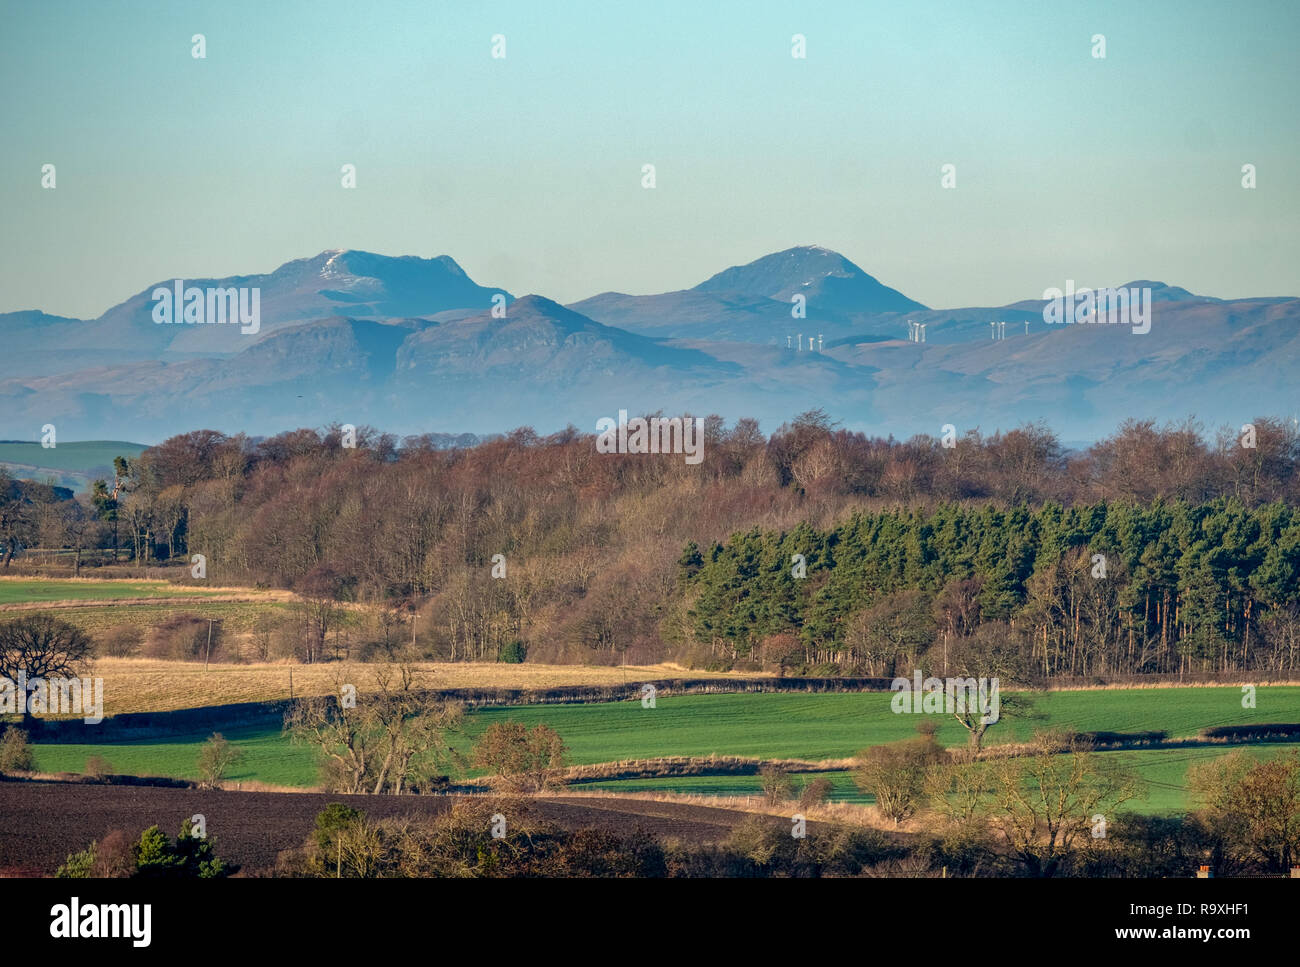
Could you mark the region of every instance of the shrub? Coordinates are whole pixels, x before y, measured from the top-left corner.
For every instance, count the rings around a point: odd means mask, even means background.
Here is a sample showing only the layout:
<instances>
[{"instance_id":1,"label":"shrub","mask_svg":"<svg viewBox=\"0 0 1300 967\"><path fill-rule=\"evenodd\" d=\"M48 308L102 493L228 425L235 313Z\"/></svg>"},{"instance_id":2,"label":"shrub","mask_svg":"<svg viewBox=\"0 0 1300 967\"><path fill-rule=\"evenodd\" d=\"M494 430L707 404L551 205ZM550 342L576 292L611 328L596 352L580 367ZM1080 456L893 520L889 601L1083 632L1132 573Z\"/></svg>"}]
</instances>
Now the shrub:
<instances>
[{"instance_id":1,"label":"shrub","mask_svg":"<svg viewBox=\"0 0 1300 967\"><path fill-rule=\"evenodd\" d=\"M169 617L151 629L144 645L144 652L148 657L166 660L202 660L206 653L210 660L219 660L222 641L220 624L212 624L212 650L208 651L209 621L193 614L178 614Z\"/></svg>"},{"instance_id":2,"label":"shrub","mask_svg":"<svg viewBox=\"0 0 1300 967\"><path fill-rule=\"evenodd\" d=\"M145 878L221 878L231 875L238 868L229 866L215 855L213 841L193 836L190 820L182 822L181 830L174 844L156 825L146 829L133 850L136 863L135 876Z\"/></svg>"},{"instance_id":3,"label":"shrub","mask_svg":"<svg viewBox=\"0 0 1300 967\"><path fill-rule=\"evenodd\" d=\"M97 652L101 655L114 658L130 657L139 650L144 637L142 628L132 625L123 625L107 629L100 633L97 640Z\"/></svg>"},{"instance_id":4,"label":"shrub","mask_svg":"<svg viewBox=\"0 0 1300 967\"><path fill-rule=\"evenodd\" d=\"M663 877L667 873L663 849L655 839L640 829L624 835L601 829L589 828L576 830L564 838L558 855L566 875L578 877Z\"/></svg>"},{"instance_id":5,"label":"shrub","mask_svg":"<svg viewBox=\"0 0 1300 967\"><path fill-rule=\"evenodd\" d=\"M527 649L523 642L518 640L515 640L501 646L499 654L499 661L505 663L518 664L524 662L526 657Z\"/></svg>"},{"instance_id":6,"label":"shrub","mask_svg":"<svg viewBox=\"0 0 1300 967\"><path fill-rule=\"evenodd\" d=\"M786 825L769 817L755 815L746 817L734 826L724 843L725 848L759 867L765 867L781 860L787 861L796 844Z\"/></svg>"},{"instance_id":7,"label":"shrub","mask_svg":"<svg viewBox=\"0 0 1300 967\"><path fill-rule=\"evenodd\" d=\"M830 780L824 777L819 777L805 784L800 792L799 801L799 806L804 809L819 805L826 802L832 789L832 784Z\"/></svg>"},{"instance_id":8,"label":"shrub","mask_svg":"<svg viewBox=\"0 0 1300 967\"><path fill-rule=\"evenodd\" d=\"M242 758L242 751L234 746L219 733L214 733L201 749L198 759L198 769L201 787L207 789L216 789L228 773L230 768Z\"/></svg>"},{"instance_id":9,"label":"shrub","mask_svg":"<svg viewBox=\"0 0 1300 967\"><path fill-rule=\"evenodd\" d=\"M530 731L521 723L509 720L492 724L484 733L474 748L474 764L489 769L502 780L502 785L509 789L520 791L540 791L559 783L565 751L561 737L548 726L540 723Z\"/></svg>"},{"instance_id":10,"label":"shrub","mask_svg":"<svg viewBox=\"0 0 1300 967\"><path fill-rule=\"evenodd\" d=\"M56 878L111 878L130 877L155 878L224 878L238 870L215 856L212 840L192 836L190 820L185 820L175 844L155 825L143 831L138 842L132 843L124 831L116 830L105 836L102 842L94 841L83 850L71 853L55 873Z\"/></svg>"},{"instance_id":11,"label":"shrub","mask_svg":"<svg viewBox=\"0 0 1300 967\"><path fill-rule=\"evenodd\" d=\"M0 737L0 773L22 771L31 771L35 768L33 757L28 742L28 733L15 727L7 727Z\"/></svg>"},{"instance_id":12,"label":"shrub","mask_svg":"<svg viewBox=\"0 0 1300 967\"><path fill-rule=\"evenodd\" d=\"M363 812L337 802L328 804L316 817L314 829L307 847L305 872L310 876L341 877L366 876L371 865L362 849L373 837L373 830Z\"/></svg>"},{"instance_id":13,"label":"shrub","mask_svg":"<svg viewBox=\"0 0 1300 967\"><path fill-rule=\"evenodd\" d=\"M861 753L859 764L854 773L855 782L862 791L872 794L880 811L898 826L912 815L921 804L929 774L942 759L944 753L935 741L933 734L923 734L916 739L874 746Z\"/></svg>"},{"instance_id":14,"label":"shrub","mask_svg":"<svg viewBox=\"0 0 1300 967\"><path fill-rule=\"evenodd\" d=\"M59 866L55 874L55 878L70 878L77 879L90 878L96 861L97 847L97 842L93 841L85 849L68 855L64 864Z\"/></svg>"},{"instance_id":15,"label":"shrub","mask_svg":"<svg viewBox=\"0 0 1300 967\"><path fill-rule=\"evenodd\" d=\"M259 614L248 641L248 657L253 661L260 662L275 661L291 658L298 658L302 643L301 625L285 616L274 613Z\"/></svg>"},{"instance_id":16,"label":"shrub","mask_svg":"<svg viewBox=\"0 0 1300 967\"><path fill-rule=\"evenodd\" d=\"M112 774L114 770L112 764L108 762L105 758L99 755L93 755L88 757L85 764L84 773L87 776L96 779L101 779L108 775Z\"/></svg>"},{"instance_id":17,"label":"shrub","mask_svg":"<svg viewBox=\"0 0 1300 967\"><path fill-rule=\"evenodd\" d=\"M764 802L770 806L776 806L792 797L793 791L793 784L788 771L785 767L777 764L769 764L762 767L759 773Z\"/></svg>"},{"instance_id":18,"label":"shrub","mask_svg":"<svg viewBox=\"0 0 1300 967\"><path fill-rule=\"evenodd\" d=\"M365 813L340 803L329 803L316 817L313 836L316 846L326 852L336 833L365 820Z\"/></svg>"},{"instance_id":19,"label":"shrub","mask_svg":"<svg viewBox=\"0 0 1300 967\"><path fill-rule=\"evenodd\" d=\"M126 833L121 830L114 830L106 835L102 841L94 841L84 850L70 854L65 863L56 870L55 878L124 878L134 875L136 867L133 845Z\"/></svg>"}]
</instances>

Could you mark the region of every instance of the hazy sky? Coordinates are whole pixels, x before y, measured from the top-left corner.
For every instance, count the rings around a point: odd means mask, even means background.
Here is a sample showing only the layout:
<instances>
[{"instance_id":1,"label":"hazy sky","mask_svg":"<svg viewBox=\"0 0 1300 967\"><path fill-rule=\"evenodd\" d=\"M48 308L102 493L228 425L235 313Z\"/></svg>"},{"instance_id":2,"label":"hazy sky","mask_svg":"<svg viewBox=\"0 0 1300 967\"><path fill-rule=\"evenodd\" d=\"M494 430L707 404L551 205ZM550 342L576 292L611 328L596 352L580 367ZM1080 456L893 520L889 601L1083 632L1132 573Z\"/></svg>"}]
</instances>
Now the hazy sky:
<instances>
[{"instance_id":1,"label":"hazy sky","mask_svg":"<svg viewBox=\"0 0 1300 967\"><path fill-rule=\"evenodd\" d=\"M931 306L1002 305L1074 279L1085 286L1154 278L1214 296L1300 295L1299 2L809 2L395 2L0 1L0 311L31 308L90 317L160 279L257 273L331 247L455 258L478 283L570 301L610 289L642 294L692 286L720 269L797 244L820 244L840 251L882 281ZM41 189L41 165L57 165L57 188ZM357 188L340 187L342 164L357 165ZM1241 165L1256 165L1258 188L1241 188ZM792 34L807 36L807 59L791 58ZM641 165L656 164L657 188L641 188ZM956 165L957 188L940 188L942 164ZM206 35L206 60L191 57L192 34ZM495 33L506 35L506 59L490 57ZM1105 34L1106 59L1092 57L1093 34Z\"/></svg>"}]
</instances>

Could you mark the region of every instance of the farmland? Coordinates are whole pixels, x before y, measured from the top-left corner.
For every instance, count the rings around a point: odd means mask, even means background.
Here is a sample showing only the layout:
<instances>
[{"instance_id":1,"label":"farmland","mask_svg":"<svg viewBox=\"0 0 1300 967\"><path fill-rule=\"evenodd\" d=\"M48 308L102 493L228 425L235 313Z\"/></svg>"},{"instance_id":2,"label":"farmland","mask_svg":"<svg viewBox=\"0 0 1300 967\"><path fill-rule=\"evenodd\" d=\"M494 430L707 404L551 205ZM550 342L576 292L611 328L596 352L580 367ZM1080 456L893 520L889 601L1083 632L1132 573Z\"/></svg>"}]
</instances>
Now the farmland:
<instances>
[{"instance_id":1,"label":"farmland","mask_svg":"<svg viewBox=\"0 0 1300 967\"><path fill-rule=\"evenodd\" d=\"M293 624L296 596L284 590L208 587L157 580L47 579L0 576L0 620L35 611L46 611L96 637L125 628L145 634L166 620L181 615L218 622L218 638L228 655L256 655L258 635ZM320 695L335 692L338 682L352 682L363 695L373 687L374 665L344 661L303 665L296 662L246 660L211 664L137 657L99 657L92 673L105 680L105 714L113 715ZM610 686L632 681L679 677L706 678L736 677L739 673L688 670L671 663L618 666L605 665L481 662L421 662L416 665L427 688L512 688L535 689L584 685ZM328 647L342 655L373 632L373 611L359 605L340 609ZM751 671L745 677L763 677Z\"/></svg>"},{"instance_id":2,"label":"farmland","mask_svg":"<svg viewBox=\"0 0 1300 967\"><path fill-rule=\"evenodd\" d=\"M300 697L335 693L340 682L353 683L362 695L372 690L376 665L356 662L337 662L309 665L262 663L211 665L206 671L201 663L130 658L107 658L96 661L93 673L105 680L106 714L151 712L216 705L284 699L292 695ZM633 681L679 677L684 673L679 667L665 664L650 666L601 666L518 664L475 662L443 663L423 662L415 665L422 685L432 688L509 688L540 689L570 686L611 686ZM690 671L690 677L726 679L735 675ZM186 612L205 614L187 606Z\"/></svg>"},{"instance_id":3,"label":"farmland","mask_svg":"<svg viewBox=\"0 0 1300 967\"><path fill-rule=\"evenodd\" d=\"M201 812L222 856L252 872L271 870L281 852L301 845L311 829L314 818L328 803L343 802L377 818L427 819L448 811L452 797L388 797L300 795L249 792L233 793L145 787L79 786L71 790L56 783L26 783L0 783L0 871L12 868L49 876L81 841L101 837L111 829L139 830L155 823L174 834L183 820ZM533 818L571 829L598 828L619 832L634 826L653 834L696 843L717 842L747 815L742 811L698 805L637 800L555 796L515 805Z\"/></svg>"},{"instance_id":4,"label":"farmland","mask_svg":"<svg viewBox=\"0 0 1300 967\"><path fill-rule=\"evenodd\" d=\"M190 597L202 598L234 593L248 594L248 591L227 591L178 585L163 581L103 580L80 579L62 580L15 578L0 578L0 605L63 604L78 602L120 602L159 598Z\"/></svg>"},{"instance_id":5,"label":"farmland","mask_svg":"<svg viewBox=\"0 0 1300 967\"><path fill-rule=\"evenodd\" d=\"M1132 769L1146 781L1148 787L1146 796L1126 807L1142 813L1165 814L1182 812L1189 806L1186 784L1187 770L1193 765L1225 754L1229 750L1215 745L1188 749L1120 751L1099 753L1103 758L1118 760ZM665 793L721 797L754 797L761 793L760 779L755 775L723 775L620 780L584 784L578 788L632 796ZM874 801L872 795L859 791L849 770L835 770L820 773L794 776L796 787L811 778L823 777L831 780L832 788L829 798L834 802L868 804ZM1296 743L1245 746L1251 758L1260 759L1300 748Z\"/></svg>"},{"instance_id":6,"label":"farmland","mask_svg":"<svg viewBox=\"0 0 1300 967\"><path fill-rule=\"evenodd\" d=\"M817 775L830 780L832 802L871 804L872 797L859 791L846 763L865 748L914 736L916 716L893 714L888 692L677 694L668 691L649 709L637 701L484 707L472 711L452 745L465 753L488 726L508 719L553 727L566 743L568 764L582 766L669 757L738 757L751 760L795 759L814 764L795 781L797 785ZM1228 746L1191 742L1202 728L1300 721L1300 685L1261 685L1253 708L1243 708L1240 686L1105 688L1024 693L1028 707L1008 713L987 737L990 744L1024 741L1042 727L1119 732L1161 731L1187 745L1100 753L1132 766L1148 783L1147 795L1133 807L1151 813L1179 812L1189 807L1185 787L1188 766L1227 751ZM196 586L156 580L57 580L0 577L0 614L47 609L93 634L128 624L146 630L173 614L221 620L224 638L240 650L266 620L291 620L297 597L284 591ZM340 682L355 684L362 695L374 690L376 665L359 662L230 662L213 664L134 657L99 657L92 673L104 679L106 714L149 713L336 693ZM632 666L485 662L421 662L417 667L423 687L544 689L577 686L616 686L684 677L726 679L739 673L692 671L670 663ZM196 779L198 753L212 729L165 737L94 744L36 743L36 768L45 773L82 773L90 757L99 756L113 773ZM276 725L231 723L216 727L244 753L227 781L308 791L320 783L314 749L292 744ZM705 767L696 774L584 781L572 787L585 794L753 797L761 790L758 775ZM336 643L364 637L367 608L346 606L334 632ZM938 716L937 741L949 747L966 743L966 732L950 717ZM1255 758L1298 746L1272 742L1246 747Z\"/></svg>"},{"instance_id":7,"label":"farmland","mask_svg":"<svg viewBox=\"0 0 1300 967\"><path fill-rule=\"evenodd\" d=\"M914 734L915 717L891 713L888 693L664 695L651 710L637 702L484 708L472 713L455 744L463 750L492 723L512 719L530 726L544 722L564 737L570 762L577 765L672 756L732 756L842 761L868 746L899 740ZM1255 710L1241 708L1241 690L1232 687L1064 691L1033 694L1033 712L1001 723L989 732L993 743L1026 740L1036 729L1055 725L1083 731L1166 731L1171 738L1191 738L1201 727L1300 721L1300 686L1260 687ZM81 772L90 755L104 756L117 772L195 778L198 751L207 733L162 740L101 745L36 745L37 766L45 772ZM308 788L318 781L312 750L294 745L274 727L222 730L245 753L245 758L228 776L232 782L253 781ZM1150 783L1149 795L1138 807L1154 812L1179 811L1187 805L1182 788L1189 764L1229 750L1220 744L1102 753L1129 761ZM580 788L627 792L666 791L719 795L750 795L758 790L757 778L751 775L637 779L585 784ZM827 773L834 783L832 798L845 801L871 801L857 792L848 773L838 764ZM947 746L963 744L966 734L954 720L940 718L938 739ZM1258 756L1289 747L1280 743L1248 747Z\"/></svg>"}]
</instances>

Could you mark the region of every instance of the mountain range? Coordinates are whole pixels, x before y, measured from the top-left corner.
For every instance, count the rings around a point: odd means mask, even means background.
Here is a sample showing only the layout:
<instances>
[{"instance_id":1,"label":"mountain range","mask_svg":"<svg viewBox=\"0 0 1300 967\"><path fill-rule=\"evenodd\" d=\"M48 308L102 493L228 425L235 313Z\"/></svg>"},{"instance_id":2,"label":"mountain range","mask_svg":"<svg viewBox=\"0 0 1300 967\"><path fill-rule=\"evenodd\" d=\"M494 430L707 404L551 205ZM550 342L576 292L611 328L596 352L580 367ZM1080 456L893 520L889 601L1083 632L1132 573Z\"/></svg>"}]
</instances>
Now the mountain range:
<instances>
[{"instance_id":1,"label":"mountain range","mask_svg":"<svg viewBox=\"0 0 1300 967\"><path fill-rule=\"evenodd\" d=\"M997 307L931 309L877 280L841 254L805 245L722 270L690 289L651 295L606 292L568 305L475 283L452 258L393 257L339 249L287 263L269 274L183 281L199 288L257 287L261 321L255 335L232 325L159 325L153 318L156 282L95 319L79 320L32 311L0 313L0 437L36 439L44 424L55 424L62 439L112 438L154 440L199 427L260 435L335 422L370 425L400 434L440 431L494 433L526 424L546 433L571 424L591 433L597 419L626 411L754 416L769 430L795 413L821 407L847 427L883 436L979 427L987 432L1041 419L1067 439L1095 439L1129 417L1174 421L1193 414L1212 426L1241 423L1259 415L1290 415L1295 408L1291 385L1300 349L1300 298L1214 299L1156 281L1126 283L1152 289L1151 331L1139 335L1126 325L1047 325L1039 297ZM925 342L909 339L910 323L925 324Z\"/></svg>"}]
</instances>

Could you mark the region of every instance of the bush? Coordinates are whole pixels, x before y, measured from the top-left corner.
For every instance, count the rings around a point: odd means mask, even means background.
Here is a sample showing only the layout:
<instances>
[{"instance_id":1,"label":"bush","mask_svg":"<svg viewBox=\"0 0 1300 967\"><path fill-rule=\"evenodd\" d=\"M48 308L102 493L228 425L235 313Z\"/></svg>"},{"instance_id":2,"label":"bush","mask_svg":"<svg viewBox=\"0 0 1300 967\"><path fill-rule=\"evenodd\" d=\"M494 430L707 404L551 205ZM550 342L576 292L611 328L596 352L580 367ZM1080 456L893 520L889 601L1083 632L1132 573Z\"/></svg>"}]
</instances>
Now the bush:
<instances>
[{"instance_id":1,"label":"bush","mask_svg":"<svg viewBox=\"0 0 1300 967\"><path fill-rule=\"evenodd\" d=\"M220 660L222 641L220 623L213 623L211 651L208 650L209 621L194 614L177 614L169 617L151 629L144 645L144 654L154 659L188 661L203 660L207 653L209 660Z\"/></svg>"},{"instance_id":2,"label":"bush","mask_svg":"<svg viewBox=\"0 0 1300 967\"><path fill-rule=\"evenodd\" d=\"M123 625L108 629L99 634L97 641L97 653L103 656L115 658L130 657L137 653L142 643L144 635L142 629L133 625Z\"/></svg>"},{"instance_id":3,"label":"bush","mask_svg":"<svg viewBox=\"0 0 1300 967\"><path fill-rule=\"evenodd\" d=\"M316 817L316 828L301 852L297 867L281 868L286 873L316 877L659 877L667 874L664 850L654 838L639 830L624 834L602 829L567 830L533 820L525 802L474 797L455 801L449 811L432 820L367 820L364 814L340 804L331 804Z\"/></svg>"},{"instance_id":4,"label":"bush","mask_svg":"<svg viewBox=\"0 0 1300 967\"><path fill-rule=\"evenodd\" d=\"M931 772L944 758L932 732L910 740L874 746L861 753L853 776L860 790L875 796L877 808L897 826L913 815L922 803L924 791Z\"/></svg>"},{"instance_id":5,"label":"bush","mask_svg":"<svg viewBox=\"0 0 1300 967\"><path fill-rule=\"evenodd\" d=\"M135 875L136 865L133 844L123 830L114 830L105 836L102 841L93 841L86 849L69 855L64 865L60 866L56 872L56 878L123 878Z\"/></svg>"},{"instance_id":6,"label":"bush","mask_svg":"<svg viewBox=\"0 0 1300 967\"><path fill-rule=\"evenodd\" d=\"M788 825L770 817L753 815L745 818L734 826L724 843L725 848L759 867L766 867L770 865L787 866L798 844L792 835Z\"/></svg>"},{"instance_id":7,"label":"bush","mask_svg":"<svg viewBox=\"0 0 1300 967\"><path fill-rule=\"evenodd\" d=\"M329 853L330 846L338 832L356 825L365 820L365 813L340 803L335 802L328 805L316 816L313 838L318 849Z\"/></svg>"},{"instance_id":8,"label":"bush","mask_svg":"<svg viewBox=\"0 0 1300 967\"><path fill-rule=\"evenodd\" d=\"M206 838L199 838L191 835L191 822L187 819L182 824L181 831L174 844L156 825L145 830L133 850L136 862L135 876L143 878L224 878L237 870L215 856L213 842Z\"/></svg>"},{"instance_id":9,"label":"bush","mask_svg":"<svg viewBox=\"0 0 1300 967\"><path fill-rule=\"evenodd\" d=\"M242 758L242 751L234 746L219 733L214 733L201 749L197 764L201 787L207 789L216 789L228 773L230 768Z\"/></svg>"},{"instance_id":10,"label":"bush","mask_svg":"<svg viewBox=\"0 0 1300 967\"><path fill-rule=\"evenodd\" d=\"M799 795L799 806L804 809L823 804L828 798L833 786L830 780L824 777L819 777L804 785Z\"/></svg>"},{"instance_id":11,"label":"bush","mask_svg":"<svg viewBox=\"0 0 1300 967\"><path fill-rule=\"evenodd\" d=\"M105 758L99 755L93 755L88 757L83 771L86 776L96 779L101 779L108 775L113 774L114 770L112 764L108 762Z\"/></svg>"},{"instance_id":12,"label":"bush","mask_svg":"<svg viewBox=\"0 0 1300 967\"><path fill-rule=\"evenodd\" d=\"M68 855L64 864L60 865L56 871L55 878L64 878L83 879L92 877L97 853L97 841L92 841L87 848Z\"/></svg>"},{"instance_id":13,"label":"bush","mask_svg":"<svg viewBox=\"0 0 1300 967\"><path fill-rule=\"evenodd\" d=\"M684 875L773 876L816 877L827 875L859 875L868 867L906 854L904 850L879 831L854 829L838 826L796 838L790 824L770 817L750 816L736 825L723 845L723 854L730 854L730 859L714 856L715 870L692 870Z\"/></svg>"},{"instance_id":14,"label":"bush","mask_svg":"<svg viewBox=\"0 0 1300 967\"><path fill-rule=\"evenodd\" d=\"M35 770L34 761L28 742L28 734L23 730L8 726L0 737L0 773Z\"/></svg>"},{"instance_id":15,"label":"bush","mask_svg":"<svg viewBox=\"0 0 1300 967\"><path fill-rule=\"evenodd\" d=\"M816 860L818 875L859 876L866 870L882 863L907 858L907 849L880 831L872 829L859 829L838 825L808 838L811 856Z\"/></svg>"},{"instance_id":16,"label":"bush","mask_svg":"<svg viewBox=\"0 0 1300 967\"><path fill-rule=\"evenodd\" d=\"M527 649L523 642L518 640L514 640L502 646L499 653L499 661L505 663L518 664L524 662L527 654Z\"/></svg>"},{"instance_id":17,"label":"bush","mask_svg":"<svg viewBox=\"0 0 1300 967\"><path fill-rule=\"evenodd\" d=\"M487 768L500 778L505 788L520 791L540 791L559 783L565 749L560 736L541 722L530 731L521 723L509 720L492 724L482 735L474 750L474 765Z\"/></svg>"},{"instance_id":18,"label":"bush","mask_svg":"<svg viewBox=\"0 0 1300 967\"><path fill-rule=\"evenodd\" d=\"M247 658L256 662L276 661L300 657L299 653L302 647L301 625L285 616L273 613L258 615L256 623L249 638Z\"/></svg>"},{"instance_id":19,"label":"bush","mask_svg":"<svg viewBox=\"0 0 1300 967\"><path fill-rule=\"evenodd\" d=\"M368 824L363 812L337 802L328 804L316 817L314 829L307 847L305 874L318 877L354 877L364 875L364 869L356 848L365 838L364 834Z\"/></svg>"},{"instance_id":20,"label":"bush","mask_svg":"<svg viewBox=\"0 0 1300 967\"><path fill-rule=\"evenodd\" d=\"M567 876L582 877L664 877L667 871L663 849L653 837L641 830L633 831L625 835L597 828L578 829L563 838L558 857Z\"/></svg>"},{"instance_id":21,"label":"bush","mask_svg":"<svg viewBox=\"0 0 1300 967\"><path fill-rule=\"evenodd\" d=\"M317 816L315 831L293 856L281 855L279 874L312 877L679 877L856 876L887 863L909 862L918 869L929 869L926 859L910 857L906 848L883 832L825 825L819 832L796 838L789 822L767 816L748 816L735 826L725 843L701 845L659 840L641 830L625 832L600 828L571 831L535 820L526 801L473 797L455 800L450 810L433 819L368 821L364 814L334 802Z\"/></svg>"},{"instance_id":22,"label":"bush","mask_svg":"<svg viewBox=\"0 0 1300 967\"><path fill-rule=\"evenodd\" d=\"M785 767L777 764L770 764L762 767L759 773L764 802L770 806L775 806L790 799L793 793L793 784L788 771Z\"/></svg>"},{"instance_id":23,"label":"bush","mask_svg":"<svg viewBox=\"0 0 1300 967\"><path fill-rule=\"evenodd\" d=\"M156 825L143 831L138 842L132 844L124 831L113 831L100 842L93 841L86 849L70 854L56 872L56 878L102 878L106 877L175 878L225 878L238 870L216 857L212 840L191 836L191 825L188 819L183 822L180 834L174 844Z\"/></svg>"}]
</instances>

